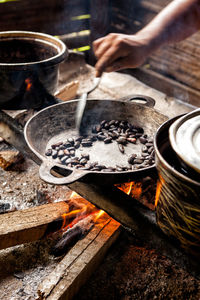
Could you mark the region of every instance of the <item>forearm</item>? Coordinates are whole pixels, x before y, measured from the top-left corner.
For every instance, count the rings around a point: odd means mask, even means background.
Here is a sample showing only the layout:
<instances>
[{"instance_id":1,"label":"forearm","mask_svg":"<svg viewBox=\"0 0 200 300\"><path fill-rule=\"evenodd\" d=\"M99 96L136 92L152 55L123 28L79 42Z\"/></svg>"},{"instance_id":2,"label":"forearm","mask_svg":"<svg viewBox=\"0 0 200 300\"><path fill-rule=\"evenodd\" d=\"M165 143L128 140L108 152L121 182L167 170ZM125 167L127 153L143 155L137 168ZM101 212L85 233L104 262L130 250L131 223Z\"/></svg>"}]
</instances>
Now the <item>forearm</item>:
<instances>
[{"instance_id":1,"label":"forearm","mask_svg":"<svg viewBox=\"0 0 200 300\"><path fill-rule=\"evenodd\" d=\"M194 33L200 29L200 0L174 0L157 15L149 24L135 35L145 40L149 47L150 52L157 50L161 46L170 43L174 43L183 40Z\"/></svg>"}]
</instances>

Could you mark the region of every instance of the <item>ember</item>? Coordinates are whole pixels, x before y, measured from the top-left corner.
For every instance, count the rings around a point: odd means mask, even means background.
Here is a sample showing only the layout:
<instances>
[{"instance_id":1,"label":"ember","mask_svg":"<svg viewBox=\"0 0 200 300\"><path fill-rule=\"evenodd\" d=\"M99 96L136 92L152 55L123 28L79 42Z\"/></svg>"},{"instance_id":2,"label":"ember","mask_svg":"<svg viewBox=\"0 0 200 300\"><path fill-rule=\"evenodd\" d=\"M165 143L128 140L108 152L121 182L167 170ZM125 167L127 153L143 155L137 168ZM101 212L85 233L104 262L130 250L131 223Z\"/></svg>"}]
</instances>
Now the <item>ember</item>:
<instances>
[{"instance_id":1,"label":"ember","mask_svg":"<svg viewBox=\"0 0 200 300\"><path fill-rule=\"evenodd\" d=\"M30 91L32 86L32 84L31 79L27 78L26 80L25 78L26 87L26 91Z\"/></svg>"},{"instance_id":2,"label":"ember","mask_svg":"<svg viewBox=\"0 0 200 300\"><path fill-rule=\"evenodd\" d=\"M52 249L52 255L59 256L65 253L71 247L80 239L84 237L91 229L104 212L103 210L100 210L80 196L76 192L72 192L68 205L69 209L66 213L62 215L63 220L63 224L61 228L62 236Z\"/></svg>"}]
</instances>

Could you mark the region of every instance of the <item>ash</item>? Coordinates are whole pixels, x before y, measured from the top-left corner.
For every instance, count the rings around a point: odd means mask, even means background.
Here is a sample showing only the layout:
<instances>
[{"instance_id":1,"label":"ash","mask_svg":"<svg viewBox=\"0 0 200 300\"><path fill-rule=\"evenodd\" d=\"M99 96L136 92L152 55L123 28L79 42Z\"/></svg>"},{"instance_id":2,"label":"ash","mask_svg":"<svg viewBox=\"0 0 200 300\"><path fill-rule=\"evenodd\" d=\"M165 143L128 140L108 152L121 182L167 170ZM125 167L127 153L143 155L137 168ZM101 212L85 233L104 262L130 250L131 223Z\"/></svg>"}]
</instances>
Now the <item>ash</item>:
<instances>
[{"instance_id":1,"label":"ash","mask_svg":"<svg viewBox=\"0 0 200 300\"><path fill-rule=\"evenodd\" d=\"M0 251L0 281L1 299L8 300L17 300L19 299L24 300L37 299L37 289L38 283L54 269L58 261L59 260L49 255L50 248L53 242L51 239L45 239L40 241L33 243L26 244L19 246L14 247Z\"/></svg>"},{"instance_id":2,"label":"ash","mask_svg":"<svg viewBox=\"0 0 200 300\"><path fill-rule=\"evenodd\" d=\"M0 168L0 213L7 211L22 210L31 207L41 205L47 203L62 201L67 199L72 192L65 186L60 187L53 185L49 185L42 181L40 179L38 175L38 167L32 161L28 160L24 160L23 164L13 166L13 168L8 171L4 171L4 170ZM3 209L6 207L8 209Z\"/></svg>"},{"instance_id":3,"label":"ash","mask_svg":"<svg viewBox=\"0 0 200 300\"><path fill-rule=\"evenodd\" d=\"M51 238L46 238L39 241L10 248L0 251L0 281L1 299L8 300L28 300L36 299L38 283L53 270L60 259L50 255L50 250L55 241ZM16 210L22 210L30 207L52 202L57 202L69 199L71 192L65 185L61 187L49 185L41 181L38 175L38 167L31 161L25 159L22 164L13 166L15 168L8 171L0 170L0 208L7 203L7 211Z\"/></svg>"}]
</instances>

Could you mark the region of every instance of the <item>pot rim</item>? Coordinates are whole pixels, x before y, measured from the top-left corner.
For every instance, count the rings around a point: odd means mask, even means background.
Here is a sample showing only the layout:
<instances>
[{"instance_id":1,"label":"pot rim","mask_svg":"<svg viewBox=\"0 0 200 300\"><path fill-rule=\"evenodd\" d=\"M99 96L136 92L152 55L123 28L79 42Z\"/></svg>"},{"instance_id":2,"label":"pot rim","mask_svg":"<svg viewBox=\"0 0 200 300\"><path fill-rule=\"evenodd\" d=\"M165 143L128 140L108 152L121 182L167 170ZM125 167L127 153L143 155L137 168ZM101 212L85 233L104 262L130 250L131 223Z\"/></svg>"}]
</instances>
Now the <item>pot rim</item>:
<instances>
[{"instance_id":1,"label":"pot rim","mask_svg":"<svg viewBox=\"0 0 200 300\"><path fill-rule=\"evenodd\" d=\"M176 120L182 116L177 116L170 119L165 122L158 128L156 133L154 137L154 145L155 153L158 158L163 165L167 167L170 172L177 177L181 178L181 179L186 181L192 184L196 185L200 187L200 182L196 181L197 180L192 179L181 173L172 167L164 158L160 152L159 147L158 149L157 143L158 137L161 131L164 130L164 127L168 128L167 130L169 131L169 126ZM157 169L157 164L156 167Z\"/></svg>"},{"instance_id":2,"label":"pot rim","mask_svg":"<svg viewBox=\"0 0 200 300\"><path fill-rule=\"evenodd\" d=\"M176 120L170 127L169 130L169 140L171 143L172 148L173 148L176 153L185 163L187 165L196 171L200 173L200 157L198 152L197 154L197 148L194 142L194 138L195 134L200 127L200 109L198 108Z\"/></svg>"},{"instance_id":3,"label":"pot rim","mask_svg":"<svg viewBox=\"0 0 200 300\"><path fill-rule=\"evenodd\" d=\"M48 34L44 33L28 31L1 31L0 34L0 43L2 39L3 40L16 38L14 39L29 39L42 42L44 44L49 45L54 48L57 49L57 54L51 57L46 59L33 62L17 63L0 63L0 68L6 68L4 69L23 67L25 69L29 67L33 67L43 65L51 66L59 63L68 56L68 51L66 46L64 42L57 38Z\"/></svg>"}]
</instances>

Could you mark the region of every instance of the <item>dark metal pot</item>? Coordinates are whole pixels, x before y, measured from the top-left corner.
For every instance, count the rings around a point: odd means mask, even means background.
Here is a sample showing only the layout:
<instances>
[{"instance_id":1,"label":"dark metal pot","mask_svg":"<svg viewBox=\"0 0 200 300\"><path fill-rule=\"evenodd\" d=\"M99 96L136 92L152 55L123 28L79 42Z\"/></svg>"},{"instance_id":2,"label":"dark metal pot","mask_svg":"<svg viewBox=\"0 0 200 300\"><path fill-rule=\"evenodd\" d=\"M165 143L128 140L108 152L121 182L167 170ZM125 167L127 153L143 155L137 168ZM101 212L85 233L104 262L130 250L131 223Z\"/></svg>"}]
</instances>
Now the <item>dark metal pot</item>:
<instances>
[{"instance_id":1,"label":"dark metal pot","mask_svg":"<svg viewBox=\"0 0 200 300\"><path fill-rule=\"evenodd\" d=\"M188 252L199 257L200 249L200 184L199 177L197 177L192 173L188 173L188 170L184 169L178 157L171 147L169 140L169 129L172 123L180 117L176 117L165 122L158 130L155 137L154 144L156 159L156 167L158 172L159 178L156 197L156 205L157 223L164 233L179 240L182 247Z\"/></svg>"},{"instance_id":2,"label":"dark metal pot","mask_svg":"<svg viewBox=\"0 0 200 300\"><path fill-rule=\"evenodd\" d=\"M56 91L58 79L58 69L59 63L63 61L67 56L67 49L64 43L55 37L42 33L22 31L8 31L4 32L0 32L0 108L7 108L8 104L20 94L20 91L24 85L26 79L30 78L32 82L35 81L35 89L38 85L42 85L43 89L52 94Z\"/></svg>"}]
</instances>

